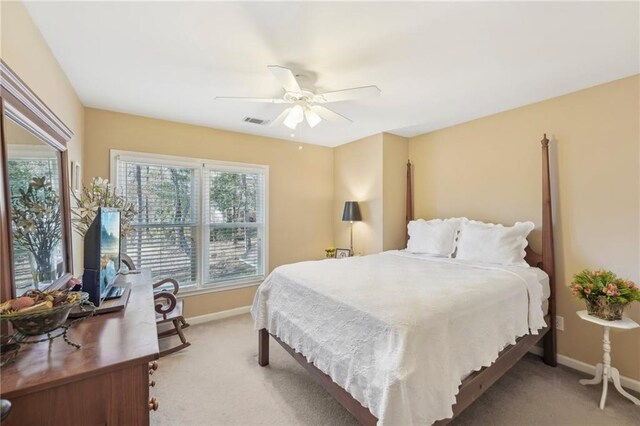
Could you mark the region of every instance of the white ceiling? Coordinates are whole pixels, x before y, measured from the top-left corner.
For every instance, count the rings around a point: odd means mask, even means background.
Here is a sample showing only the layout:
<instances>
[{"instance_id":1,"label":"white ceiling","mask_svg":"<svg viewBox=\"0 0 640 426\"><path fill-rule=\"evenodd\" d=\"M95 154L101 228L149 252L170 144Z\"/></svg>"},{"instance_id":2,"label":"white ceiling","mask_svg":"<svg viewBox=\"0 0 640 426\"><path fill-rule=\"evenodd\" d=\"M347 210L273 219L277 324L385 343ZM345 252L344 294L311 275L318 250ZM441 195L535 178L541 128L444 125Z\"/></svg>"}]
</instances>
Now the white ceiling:
<instances>
[{"instance_id":1,"label":"white ceiling","mask_svg":"<svg viewBox=\"0 0 640 426\"><path fill-rule=\"evenodd\" d=\"M521 2L499 3L318 3L88 2L28 2L28 10L86 106L328 146L334 146L383 131L411 136L632 75L640 72L640 42L639 3L527 3ZM301 85L318 92L375 84L383 91L379 98L332 104L333 109L355 121L349 125L323 122L311 130L304 122L291 139L291 131L283 126L272 128L241 122L245 116L273 120L286 105L235 103L214 100L215 96L280 97L283 91L265 66L272 64L287 66L306 76Z\"/></svg>"}]
</instances>

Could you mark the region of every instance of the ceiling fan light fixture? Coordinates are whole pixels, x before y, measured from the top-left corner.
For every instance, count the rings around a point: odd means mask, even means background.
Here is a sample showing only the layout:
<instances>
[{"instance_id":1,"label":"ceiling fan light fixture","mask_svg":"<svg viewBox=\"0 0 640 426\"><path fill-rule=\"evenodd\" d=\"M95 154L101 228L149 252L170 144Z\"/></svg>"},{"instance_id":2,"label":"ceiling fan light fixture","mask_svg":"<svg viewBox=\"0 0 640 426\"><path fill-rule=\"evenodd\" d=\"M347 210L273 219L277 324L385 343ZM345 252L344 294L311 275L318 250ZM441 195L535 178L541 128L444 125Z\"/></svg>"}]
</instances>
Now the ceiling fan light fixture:
<instances>
[{"instance_id":1,"label":"ceiling fan light fixture","mask_svg":"<svg viewBox=\"0 0 640 426\"><path fill-rule=\"evenodd\" d=\"M295 105L292 109L289 115L296 123L300 123L303 121L304 117L304 111L302 106L300 105Z\"/></svg>"},{"instance_id":2,"label":"ceiling fan light fixture","mask_svg":"<svg viewBox=\"0 0 640 426\"><path fill-rule=\"evenodd\" d=\"M283 98L257 98L235 97L216 97L216 99L245 101L262 103L287 104L292 105L286 108L270 123L271 127L282 124L293 130L306 119L308 125L312 128L324 120L346 124L353 123L350 119L320 104L348 101L376 95L380 95L380 90L376 85L351 88L316 94L309 90L301 88L297 80L300 75L294 73L288 68L277 65L269 65L269 69L285 91Z\"/></svg>"},{"instance_id":3,"label":"ceiling fan light fixture","mask_svg":"<svg viewBox=\"0 0 640 426\"><path fill-rule=\"evenodd\" d=\"M292 130L295 130L297 126L297 123L293 122L288 121L290 120L285 120L283 123L284 125Z\"/></svg>"},{"instance_id":4,"label":"ceiling fan light fixture","mask_svg":"<svg viewBox=\"0 0 640 426\"><path fill-rule=\"evenodd\" d=\"M292 107L283 123L285 125L292 130L296 128L298 124L302 122L304 118L304 111L301 105L296 105Z\"/></svg>"},{"instance_id":5,"label":"ceiling fan light fixture","mask_svg":"<svg viewBox=\"0 0 640 426\"><path fill-rule=\"evenodd\" d=\"M311 108L307 107L304 112L307 122L312 129L314 127L322 121L322 118L314 111Z\"/></svg>"}]
</instances>

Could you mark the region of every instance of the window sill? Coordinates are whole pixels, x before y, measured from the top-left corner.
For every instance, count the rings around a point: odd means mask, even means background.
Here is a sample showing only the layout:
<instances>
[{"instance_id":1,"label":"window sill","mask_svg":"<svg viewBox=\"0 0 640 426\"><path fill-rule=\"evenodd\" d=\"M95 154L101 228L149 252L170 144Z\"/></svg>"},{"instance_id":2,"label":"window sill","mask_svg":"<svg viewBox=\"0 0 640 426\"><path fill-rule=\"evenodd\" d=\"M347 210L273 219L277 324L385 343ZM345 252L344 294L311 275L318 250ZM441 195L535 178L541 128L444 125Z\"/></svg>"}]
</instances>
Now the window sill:
<instances>
[{"instance_id":1,"label":"window sill","mask_svg":"<svg viewBox=\"0 0 640 426\"><path fill-rule=\"evenodd\" d=\"M248 287L257 286L261 284L264 278L256 278L249 281L241 281L216 284L209 284L199 288L194 286L192 287L181 287L177 296L178 298L182 298L216 292L225 291Z\"/></svg>"}]
</instances>

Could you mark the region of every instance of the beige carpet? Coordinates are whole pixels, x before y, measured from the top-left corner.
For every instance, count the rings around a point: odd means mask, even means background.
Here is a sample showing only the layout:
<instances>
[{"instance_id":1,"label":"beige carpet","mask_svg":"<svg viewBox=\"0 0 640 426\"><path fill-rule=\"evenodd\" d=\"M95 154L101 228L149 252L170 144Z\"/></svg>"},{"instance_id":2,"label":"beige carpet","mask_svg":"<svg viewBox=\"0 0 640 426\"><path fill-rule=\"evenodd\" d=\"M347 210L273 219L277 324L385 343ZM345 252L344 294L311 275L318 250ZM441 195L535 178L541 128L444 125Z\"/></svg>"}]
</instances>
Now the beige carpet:
<instances>
[{"instance_id":1,"label":"beige carpet","mask_svg":"<svg viewBox=\"0 0 640 426\"><path fill-rule=\"evenodd\" d=\"M149 391L159 399L159 410L151 414L151 425L356 425L355 420L319 386L315 384L302 367L272 339L270 365L265 368L257 366L257 335L248 314L232 318L189 327L186 331L192 346L183 351L161 359L153 377L158 384ZM529 354L451 424L459 426L468 425L640 425L640 409L614 391L610 391L605 410L597 409L601 387L580 385L576 381L586 375L564 367L551 368L543 364L538 357Z\"/></svg>"}]
</instances>

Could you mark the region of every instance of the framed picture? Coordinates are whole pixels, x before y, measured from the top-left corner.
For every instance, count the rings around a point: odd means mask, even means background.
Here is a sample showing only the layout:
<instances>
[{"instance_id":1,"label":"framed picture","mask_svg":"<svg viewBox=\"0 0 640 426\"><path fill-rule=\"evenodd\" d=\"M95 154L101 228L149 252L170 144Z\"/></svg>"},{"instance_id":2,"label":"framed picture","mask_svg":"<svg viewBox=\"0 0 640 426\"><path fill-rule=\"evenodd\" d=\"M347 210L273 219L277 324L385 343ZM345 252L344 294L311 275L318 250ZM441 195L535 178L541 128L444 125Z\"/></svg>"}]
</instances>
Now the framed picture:
<instances>
[{"instance_id":1,"label":"framed picture","mask_svg":"<svg viewBox=\"0 0 640 426\"><path fill-rule=\"evenodd\" d=\"M346 249L336 248L336 252L335 256L337 259L350 257L351 256L351 252L350 249Z\"/></svg>"},{"instance_id":2,"label":"framed picture","mask_svg":"<svg viewBox=\"0 0 640 426\"><path fill-rule=\"evenodd\" d=\"M82 179L81 172L81 166L79 162L75 161L71 161L70 185L72 190L76 193L79 193L81 190Z\"/></svg>"}]
</instances>

